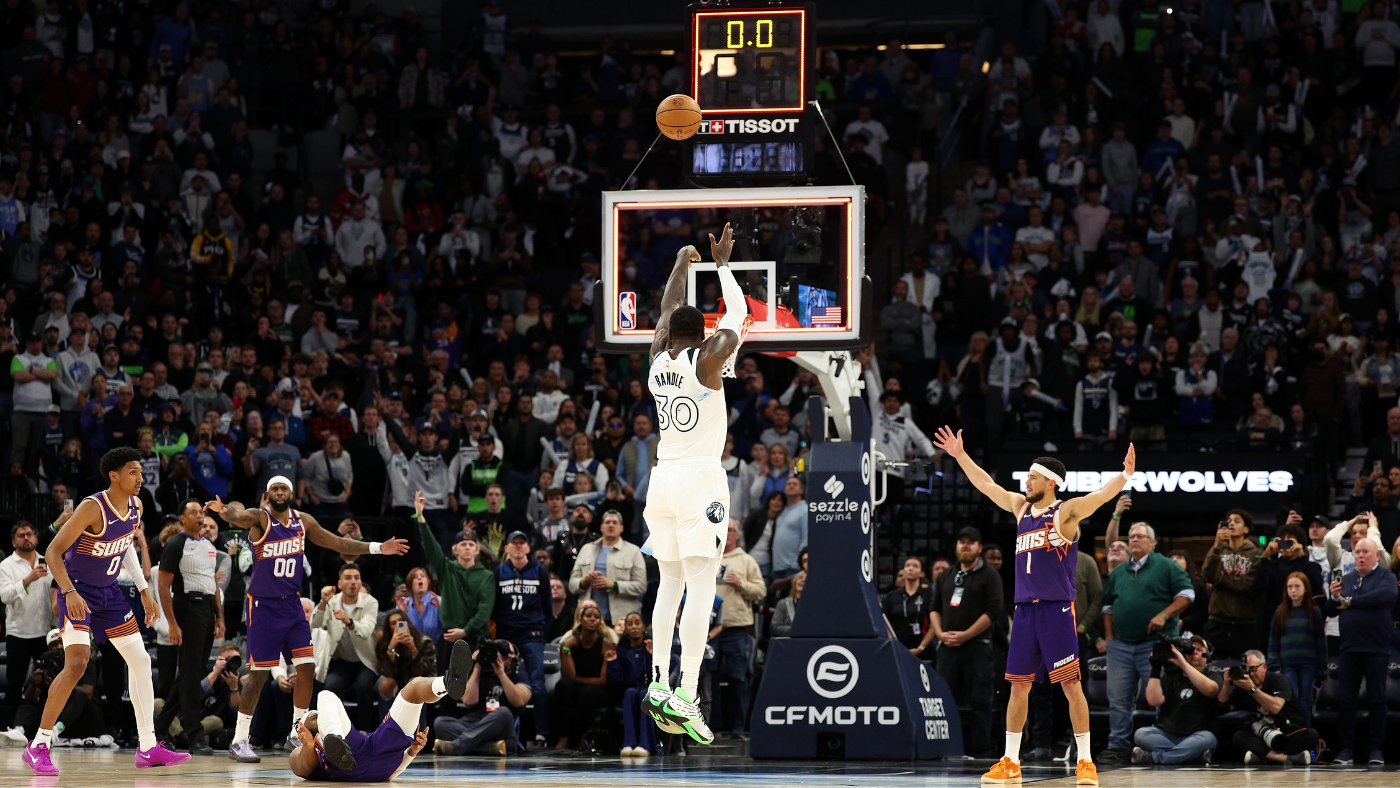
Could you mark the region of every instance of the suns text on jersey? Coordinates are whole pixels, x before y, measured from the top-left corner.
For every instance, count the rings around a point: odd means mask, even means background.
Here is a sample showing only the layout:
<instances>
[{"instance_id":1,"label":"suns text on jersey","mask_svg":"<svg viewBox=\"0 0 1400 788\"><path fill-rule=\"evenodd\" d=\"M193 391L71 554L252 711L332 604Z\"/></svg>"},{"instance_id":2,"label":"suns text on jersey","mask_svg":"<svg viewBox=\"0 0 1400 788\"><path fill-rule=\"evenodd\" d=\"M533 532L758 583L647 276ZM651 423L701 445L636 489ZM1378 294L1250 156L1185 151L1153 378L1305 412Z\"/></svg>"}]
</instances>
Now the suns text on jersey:
<instances>
[{"instance_id":1,"label":"suns text on jersey","mask_svg":"<svg viewBox=\"0 0 1400 788\"><path fill-rule=\"evenodd\" d=\"M270 543L263 545L259 555L263 558L269 558L301 553L303 549L303 536L297 536L288 539Z\"/></svg>"},{"instance_id":2,"label":"suns text on jersey","mask_svg":"<svg viewBox=\"0 0 1400 788\"><path fill-rule=\"evenodd\" d=\"M1018 536L1016 540L1016 552L1019 553L1035 549L1044 548L1046 545L1048 532L1044 529L1040 530L1027 532Z\"/></svg>"},{"instance_id":3,"label":"suns text on jersey","mask_svg":"<svg viewBox=\"0 0 1400 788\"><path fill-rule=\"evenodd\" d=\"M134 534L129 534L117 540L100 542L93 545L91 555L95 557L108 557L123 554L132 543L134 539Z\"/></svg>"}]
</instances>

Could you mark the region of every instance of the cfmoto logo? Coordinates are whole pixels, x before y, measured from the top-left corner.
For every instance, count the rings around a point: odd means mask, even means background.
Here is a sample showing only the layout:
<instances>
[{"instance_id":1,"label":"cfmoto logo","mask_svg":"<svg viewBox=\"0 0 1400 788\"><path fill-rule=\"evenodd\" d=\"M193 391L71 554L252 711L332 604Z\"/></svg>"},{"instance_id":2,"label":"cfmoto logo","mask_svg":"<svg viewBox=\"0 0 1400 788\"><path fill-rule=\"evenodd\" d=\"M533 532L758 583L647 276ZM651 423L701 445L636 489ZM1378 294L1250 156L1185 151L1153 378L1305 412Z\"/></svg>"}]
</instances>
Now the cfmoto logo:
<instances>
[{"instance_id":1,"label":"cfmoto logo","mask_svg":"<svg viewBox=\"0 0 1400 788\"><path fill-rule=\"evenodd\" d=\"M921 663L919 669L923 687L926 693L927 692L931 691L931 684L926 666Z\"/></svg>"},{"instance_id":2,"label":"cfmoto logo","mask_svg":"<svg viewBox=\"0 0 1400 788\"><path fill-rule=\"evenodd\" d=\"M810 657L807 668L807 678L812 689L820 696L831 699L841 698L850 693L855 687L859 678L859 664L852 652L841 646L831 645L819 649Z\"/></svg>"},{"instance_id":3,"label":"cfmoto logo","mask_svg":"<svg viewBox=\"0 0 1400 788\"><path fill-rule=\"evenodd\" d=\"M827 493L833 497L840 496L844 489L844 484L833 475L824 483L823 488Z\"/></svg>"}]
</instances>

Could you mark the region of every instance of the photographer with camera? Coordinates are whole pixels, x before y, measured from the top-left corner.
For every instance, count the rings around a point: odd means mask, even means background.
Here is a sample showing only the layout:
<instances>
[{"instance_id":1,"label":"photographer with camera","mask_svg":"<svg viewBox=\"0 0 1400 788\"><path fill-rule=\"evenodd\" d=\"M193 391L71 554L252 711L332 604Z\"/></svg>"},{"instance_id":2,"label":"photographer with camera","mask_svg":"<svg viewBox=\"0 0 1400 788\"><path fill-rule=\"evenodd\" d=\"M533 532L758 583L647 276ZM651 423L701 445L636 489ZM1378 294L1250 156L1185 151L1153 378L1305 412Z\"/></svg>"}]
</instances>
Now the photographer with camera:
<instances>
[{"instance_id":1,"label":"photographer with camera","mask_svg":"<svg viewBox=\"0 0 1400 788\"><path fill-rule=\"evenodd\" d=\"M1281 673L1268 671L1265 656L1257 650L1250 649L1244 653L1241 666L1231 667L1215 699L1235 709L1252 712L1250 727L1235 733L1233 742L1236 747L1245 751L1244 760L1245 764L1286 763L1296 765L1309 765L1320 739L1318 731L1308 728L1289 679Z\"/></svg>"},{"instance_id":2,"label":"photographer with camera","mask_svg":"<svg viewBox=\"0 0 1400 788\"><path fill-rule=\"evenodd\" d=\"M236 722L237 711L241 698L241 684L240 673L245 665L238 645L230 641L222 645L210 671L204 676L195 673L200 694L197 709L195 729L185 727L184 716L167 715L163 713L166 709L179 706L172 701L168 703L157 698L156 702L158 735L166 735L167 729L162 724L168 725L168 734L172 739L186 738L192 741L204 741L215 732L225 728L232 730Z\"/></svg>"},{"instance_id":3,"label":"photographer with camera","mask_svg":"<svg viewBox=\"0 0 1400 788\"><path fill-rule=\"evenodd\" d=\"M1338 766L1352 765L1357 700L1362 679L1367 680L1371 750L1369 764L1382 766L1385 761L1381 745L1385 740L1387 716L1386 684L1393 629L1391 614L1397 598L1397 577L1380 562L1381 550L1379 544L1370 538L1354 539L1352 549L1355 567L1330 583L1331 597L1324 606L1324 612L1339 616L1341 643L1337 657L1339 686L1338 699L1338 752L1332 763Z\"/></svg>"},{"instance_id":4,"label":"photographer with camera","mask_svg":"<svg viewBox=\"0 0 1400 788\"><path fill-rule=\"evenodd\" d=\"M1164 637L1154 643L1150 658L1151 672L1146 689L1146 699L1157 711L1157 724L1136 730L1132 761L1136 764L1174 764L1195 762L1199 759L1209 762L1209 754L1217 748L1217 737L1210 729L1215 716L1216 696L1220 685L1204 673L1209 655L1209 644L1199 636L1188 638Z\"/></svg>"},{"instance_id":5,"label":"photographer with camera","mask_svg":"<svg viewBox=\"0 0 1400 788\"><path fill-rule=\"evenodd\" d=\"M1102 609L1106 644L1110 725L1109 748L1100 755L1100 763L1126 763L1132 758L1133 711L1140 683L1151 678L1150 655L1160 637L1176 637L1179 632L1178 615L1188 607L1195 596L1195 590L1185 572L1177 562L1154 552L1157 543L1154 530L1147 522L1136 522L1128 530L1129 559L1119 564L1107 578Z\"/></svg>"},{"instance_id":6,"label":"photographer with camera","mask_svg":"<svg viewBox=\"0 0 1400 788\"><path fill-rule=\"evenodd\" d=\"M24 729L26 735L32 737L38 730L43 710L48 698L50 687L65 665L65 654L59 629L51 629L47 635L47 651L34 659L35 667L24 687L21 697L22 702L15 714L15 725ZM105 737L104 746L111 743L110 730L102 708L94 699L99 667L99 660L90 660L57 720L63 724L64 738L75 739L98 738Z\"/></svg>"},{"instance_id":7,"label":"photographer with camera","mask_svg":"<svg viewBox=\"0 0 1400 788\"><path fill-rule=\"evenodd\" d=\"M518 750L515 719L532 697L530 686L516 682L517 652L509 640L482 640L473 655L474 663L464 696L460 699L468 709L461 718L442 716L434 719L432 725L437 738L433 751L439 755L485 754L490 755L505 755Z\"/></svg>"},{"instance_id":8,"label":"photographer with camera","mask_svg":"<svg viewBox=\"0 0 1400 788\"><path fill-rule=\"evenodd\" d=\"M158 598L168 624L168 640L177 648L178 682L169 701L158 714L155 722L157 731L166 731L178 714L192 754L211 755L215 752L206 741L201 724L204 694L200 687L200 678L215 639L222 637L224 632L223 606L216 578L218 551L212 542L201 536L204 518L203 503L196 500L186 500L179 511L181 530L168 540L162 550L159 563Z\"/></svg>"}]
</instances>

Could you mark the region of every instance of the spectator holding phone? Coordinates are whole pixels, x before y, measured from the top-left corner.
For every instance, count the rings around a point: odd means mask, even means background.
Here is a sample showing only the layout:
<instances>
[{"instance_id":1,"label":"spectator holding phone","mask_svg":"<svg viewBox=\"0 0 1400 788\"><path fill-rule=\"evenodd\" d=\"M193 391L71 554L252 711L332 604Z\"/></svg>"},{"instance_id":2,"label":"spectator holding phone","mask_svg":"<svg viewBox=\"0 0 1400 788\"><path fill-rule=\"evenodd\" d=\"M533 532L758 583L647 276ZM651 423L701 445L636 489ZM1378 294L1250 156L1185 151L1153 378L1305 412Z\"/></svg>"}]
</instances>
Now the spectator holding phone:
<instances>
[{"instance_id":1,"label":"spectator holding phone","mask_svg":"<svg viewBox=\"0 0 1400 788\"><path fill-rule=\"evenodd\" d=\"M0 601L5 604L5 638L7 653L6 677L7 681L6 702L11 705L18 705L28 672L29 662L47 652L45 637L53 622L49 590L52 583L42 554L37 552L37 530L27 521L19 520L10 528L13 553L0 562ZM68 498L59 522L66 522L73 510L72 500Z\"/></svg>"},{"instance_id":2,"label":"spectator holding phone","mask_svg":"<svg viewBox=\"0 0 1400 788\"><path fill-rule=\"evenodd\" d=\"M1259 638L1254 583L1259 556L1259 546L1247 538L1253 523L1251 515L1243 510L1232 508L1218 524L1215 542L1205 559L1202 575L1213 585L1208 621L1203 634L1214 645L1216 658L1239 658L1245 651L1254 648Z\"/></svg>"},{"instance_id":3,"label":"spectator holding phone","mask_svg":"<svg viewBox=\"0 0 1400 788\"><path fill-rule=\"evenodd\" d=\"M1373 515L1369 512L1361 512L1349 520L1338 523L1331 529L1323 539L1327 560L1332 571L1329 583L1355 570L1354 546L1362 539L1370 539L1377 545L1380 555L1379 563L1383 566L1390 566L1391 557L1384 547L1380 531ZM1343 546L1342 539L1349 539L1350 549Z\"/></svg>"},{"instance_id":4,"label":"spectator holding phone","mask_svg":"<svg viewBox=\"0 0 1400 788\"><path fill-rule=\"evenodd\" d=\"M1321 568L1309 559L1306 544L1306 537L1300 523L1291 518L1278 528L1275 538L1266 545L1256 569L1254 585L1260 609L1271 613L1288 600L1286 585L1292 573L1301 573L1305 576L1311 589L1318 589L1319 594L1325 584ZM1260 623L1261 642L1269 642L1272 616ZM1270 659L1271 664L1279 665L1276 660Z\"/></svg>"},{"instance_id":5,"label":"spectator holding phone","mask_svg":"<svg viewBox=\"0 0 1400 788\"><path fill-rule=\"evenodd\" d=\"M1380 561L1383 551L1373 538L1361 538L1353 542L1354 569L1343 573L1329 584L1332 596L1325 605L1326 612L1338 615L1340 620L1341 646L1337 659L1340 684L1338 718L1339 749L1332 764L1345 767L1352 764L1357 701L1362 679L1366 679L1368 692L1371 751L1369 761L1370 765L1384 765L1385 759L1380 744L1385 741L1387 710L1385 689L1393 628L1391 613L1397 597L1397 577Z\"/></svg>"},{"instance_id":6,"label":"spectator holding phone","mask_svg":"<svg viewBox=\"0 0 1400 788\"><path fill-rule=\"evenodd\" d=\"M436 668L436 650L432 642L410 622L408 616L401 610L396 609L389 612L375 638L375 650L380 678L378 684L381 707L393 700L401 689L413 678L438 675Z\"/></svg>"}]
</instances>

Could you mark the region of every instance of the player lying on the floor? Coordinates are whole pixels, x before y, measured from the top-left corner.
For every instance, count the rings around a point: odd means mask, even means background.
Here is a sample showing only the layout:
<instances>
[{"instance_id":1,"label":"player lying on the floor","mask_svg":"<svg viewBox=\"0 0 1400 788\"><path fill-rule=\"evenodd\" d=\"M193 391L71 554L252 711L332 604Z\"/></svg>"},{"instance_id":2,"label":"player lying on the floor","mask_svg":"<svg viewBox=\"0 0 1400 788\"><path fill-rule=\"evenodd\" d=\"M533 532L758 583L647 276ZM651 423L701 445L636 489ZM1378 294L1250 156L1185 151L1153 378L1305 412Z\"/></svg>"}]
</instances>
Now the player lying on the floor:
<instances>
[{"instance_id":1,"label":"player lying on the floor","mask_svg":"<svg viewBox=\"0 0 1400 788\"><path fill-rule=\"evenodd\" d=\"M296 732L300 744L290 753L289 762L294 774L305 779L350 782L387 782L401 774L426 744L428 728L418 729L423 704L436 702L446 696L462 699L473 666L472 649L464 640L454 644L448 670L443 676L433 679L418 677L409 682L395 699L389 713L376 730L368 734L354 729L343 705L334 693L322 690L317 697L317 708L299 723Z\"/></svg>"}]
</instances>

